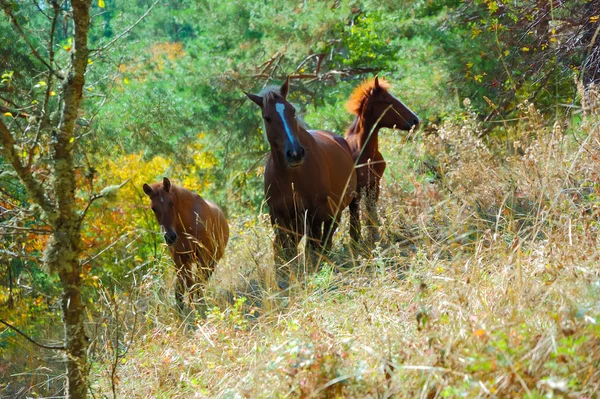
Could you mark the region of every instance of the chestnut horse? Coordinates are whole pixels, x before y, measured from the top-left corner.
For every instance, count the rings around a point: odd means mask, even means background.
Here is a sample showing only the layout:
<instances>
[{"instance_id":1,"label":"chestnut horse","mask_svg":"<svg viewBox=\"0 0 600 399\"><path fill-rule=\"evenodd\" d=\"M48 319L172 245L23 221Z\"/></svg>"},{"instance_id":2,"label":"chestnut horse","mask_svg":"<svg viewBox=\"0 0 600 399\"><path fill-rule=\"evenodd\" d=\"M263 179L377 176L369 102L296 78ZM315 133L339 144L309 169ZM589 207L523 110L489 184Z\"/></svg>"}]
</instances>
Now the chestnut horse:
<instances>
[{"instance_id":1,"label":"chestnut horse","mask_svg":"<svg viewBox=\"0 0 600 399\"><path fill-rule=\"evenodd\" d=\"M197 283L202 289L214 270L215 264L222 256L229 237L229 229L227 221L223 212L215 203L204 199L197 194L182 187L175 186L165 177L162 182L143 185L143 189L151 201L151 208L164 232L164 238L169 248L176 266L177 277L176 298L179 309L183 310L183 298L185 291L189 291L189 302L192 302L194 292L193 288Z\"/></svg>"},{"instance_id":2,"label":"chestnut horse","mask_svg":"<svg viewBox=\"0 0 600 399\"><path fill-rule=\"evenodd\" d=\"M355 194L356 178L353 162L348 145L343 138L327 131L307 131L296 118L295 109L286 99L289 87L288 78L279 89L270 88L257 95L244 93L261 108L266 137L270 145L270 150L264 174L264 190L272 224L275 229L274 251L276 263L279 258L285 262L284 268L277 268L277 277L284 287L289 279L289 261L298 255L297 246L302 236L306 234L308 238L307 245L309 254L314 255L315 250L328 251L331 247L332 237L339 223L341 212L348 206Z\"/></svg>"},{"instance_id":3,"label":"chestnut horse","mask_svg":"<svg viewBox=\"0 0 600 399\"><path fill-rule=\"evenodd\" d=\"M357 116L351 126L347 129L345 137L350 147L357 168L357 195L350 205L350 231L352 239L356 242L360 241L361 228L359 216L361 197L365 198L370 237L373 242L378 240L378 226L377 203L379 196L380 180L386 168L386 164L383 157L378 148L378 133L381 128L393 128L408 131L418 126L419 122L418 116L389 92L390 84L386 81L377 77L373 79L364 81L360 86L356 87L346 105L348 110Z\"/></svg>"}]
</instances>

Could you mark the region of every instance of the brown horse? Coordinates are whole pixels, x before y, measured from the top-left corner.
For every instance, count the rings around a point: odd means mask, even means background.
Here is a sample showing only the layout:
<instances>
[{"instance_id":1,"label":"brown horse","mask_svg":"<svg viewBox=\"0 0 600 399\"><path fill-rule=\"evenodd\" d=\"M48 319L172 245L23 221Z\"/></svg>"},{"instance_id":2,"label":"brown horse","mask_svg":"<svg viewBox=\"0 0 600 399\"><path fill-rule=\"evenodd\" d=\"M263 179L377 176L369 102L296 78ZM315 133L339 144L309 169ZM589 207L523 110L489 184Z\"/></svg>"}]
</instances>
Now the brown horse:
<instances>
[{"instance_id":1,"label":"brown horse","mask_svg":"<svg viewBox=\"0 0 600 399\"><path fill-rule=\"evenodd\" d=\"M197 194L184 188L172 185L168 178L163 178L162 182L143 185L143 190L149 197L151 201L151 208L155 215L158 222L164 230L164 238L169 248L175 263L177 275L176 298L179 308L183 310L183 298L185 291L189 292L190 304L194 295L194 286L199 285L201 290L213 271L216 263L222 256L229 237L229 229L227 221L223 212L215 203L204 199Z\"/></svg>"},{"instance_id":2,"label":"brown horse","mask_svg":"<svg viewBox=\"0 0 600 399\"><path fill-rule=\"evenodd\" d=\"M313 255L315 250L330 250L332 237L339 223L341 212L348 206L355 194L356 178L353 161L347 144L343 138L327 131L307 131L296 118L294 107L286 99L289 87L289 78L279 89L270 88L257 95L245 93L249 98L261 108L266 136L270 146L270 150L264 175L264 188L272 224L275 228L274 250L276 263L279 258L286 263L297 256L297 244L305 233L308 237L307 245L309 250ZM284 268L277 268L277 279L285 286L289 278L288 264Z\"/></svg>"},{"instance_id":3,"label":"brown horse","mask_svg":"<svg viewBox=\"0 0 600 399\"><path fill-rule=\"evenodd\" d=\"M361 197L365 197L366 207L368 215L368 224L372 242L377 241L379 237L377 232L378 226L377 203L379 196L379 183L386 167L384 159L378 148L378 133L381 128L393 128L408 131L418 126L419 120L416 114L388 92L390 85L387 81L376 76L373 80L366 80L354 90L346 106L350 112L357 116L346 132L345 138L349 145L356 165L357 173L357 195L350 205L350 231L352 239L356 242L360 240L360 233L361 229L359 215Z\"/></svg>"}]
</instances>

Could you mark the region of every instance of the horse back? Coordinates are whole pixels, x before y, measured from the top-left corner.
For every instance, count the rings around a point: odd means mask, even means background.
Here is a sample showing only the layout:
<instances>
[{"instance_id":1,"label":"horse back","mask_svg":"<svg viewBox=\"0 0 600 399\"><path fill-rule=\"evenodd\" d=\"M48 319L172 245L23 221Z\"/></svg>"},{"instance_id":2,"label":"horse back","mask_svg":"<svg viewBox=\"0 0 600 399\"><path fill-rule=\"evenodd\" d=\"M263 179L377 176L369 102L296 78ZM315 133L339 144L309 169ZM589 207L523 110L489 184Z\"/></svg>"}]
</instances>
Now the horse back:
<instances>
[{"instance_id":1,"label":"horse back","mask_svg":"<svg viewBox=\"0 0 600 399\"><path fill-rule=\"evenodd\" d=\"M204 199L197 194L192 192L189 196L179 203L177 211L179 216L178 227L177 226L178 233L188 238L180 241L183 248L175 248L176 252L187 252L192 251L206 263L210 264L219 260L222 256L229 237L229 230L226 218L222 211L214 202Z\"/></svg>"},{"instance_id":2,"label":"horse back","mask_svg":"<svg viewBox=\"0 0 600 399\"><path fill-rule=\"evenodd\" d=\"M229 226L225 215L221 208L215 203L209 200L204 200L207 208L206 215L206 220L207 234L209 235L209 239L213 241L215 245L214 253L216 260L220 259L228 242L229 236Z\"/></svg>"}]
</instances>

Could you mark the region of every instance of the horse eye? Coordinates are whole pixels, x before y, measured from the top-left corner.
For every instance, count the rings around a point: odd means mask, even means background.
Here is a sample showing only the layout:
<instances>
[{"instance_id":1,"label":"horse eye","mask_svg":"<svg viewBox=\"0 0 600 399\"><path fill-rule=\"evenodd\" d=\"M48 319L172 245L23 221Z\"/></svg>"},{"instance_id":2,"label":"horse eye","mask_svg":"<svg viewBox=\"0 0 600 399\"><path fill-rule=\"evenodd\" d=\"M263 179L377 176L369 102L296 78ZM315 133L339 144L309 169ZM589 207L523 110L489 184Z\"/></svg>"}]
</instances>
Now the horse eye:
<instances>
[{"instance_id":1,"label":"horse eye","mask_svg":"<svg viewBox=\"0 0 600 399\"><path fill-rule=\"evenodd\" d=\"M271 122L271 118L267 116L264 116L263 118L265 122L269 123Z\"/></svg>"}]
</instances>

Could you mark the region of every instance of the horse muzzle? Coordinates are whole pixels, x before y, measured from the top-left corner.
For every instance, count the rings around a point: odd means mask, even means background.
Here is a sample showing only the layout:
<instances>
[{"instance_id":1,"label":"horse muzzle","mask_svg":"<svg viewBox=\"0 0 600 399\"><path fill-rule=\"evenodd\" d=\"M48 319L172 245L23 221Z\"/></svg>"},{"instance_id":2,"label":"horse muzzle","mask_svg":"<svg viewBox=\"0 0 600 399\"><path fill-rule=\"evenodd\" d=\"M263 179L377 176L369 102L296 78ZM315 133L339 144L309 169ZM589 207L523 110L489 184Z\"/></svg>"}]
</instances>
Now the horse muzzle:
<instances>
[{"instance_id":1,"label":"horse muzzle","mask_svg":"<svg viewBox=\"0 0 600 399\"><path fill-rule=\"evenodd\" d=\"M413 120L411 122L412 126L410 127L413 128L416 130L418 129L420 125L420 121L418 117L416 115Z\"/></svg>"},{"instance_id":2,"label":"horse muzzle","mask_svg":"<svg viewBox=\"0 0 600 399\"><path fill-rule=\"evenodd\" d=\"M177 239L177 235L174 231L172 232L168 232L164 234L164 238L167 245L171 246L174 245Z\"/></svg>"},{"instance_id":3,"label":"horse muzzle","mask_svg":"<svg viewBox=\"0 0 600 399\"><path fill-rule=\"evenodd\" d=\"M293 168L296 167L300 166L304 161L306 153L304 148L302 146L298 146L298 148L294 148L293 150L287 150L285 154L286 161L288 165L289 166Z\"/></svg>"}]
</instances>

